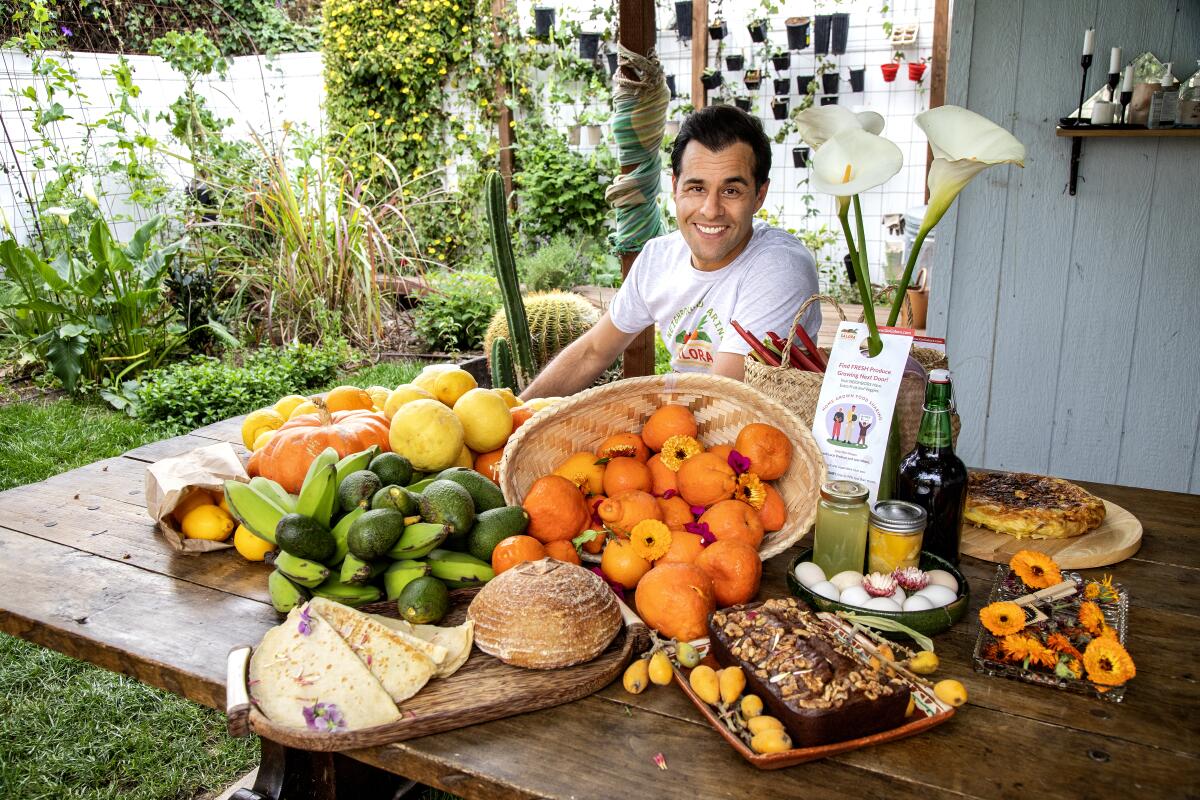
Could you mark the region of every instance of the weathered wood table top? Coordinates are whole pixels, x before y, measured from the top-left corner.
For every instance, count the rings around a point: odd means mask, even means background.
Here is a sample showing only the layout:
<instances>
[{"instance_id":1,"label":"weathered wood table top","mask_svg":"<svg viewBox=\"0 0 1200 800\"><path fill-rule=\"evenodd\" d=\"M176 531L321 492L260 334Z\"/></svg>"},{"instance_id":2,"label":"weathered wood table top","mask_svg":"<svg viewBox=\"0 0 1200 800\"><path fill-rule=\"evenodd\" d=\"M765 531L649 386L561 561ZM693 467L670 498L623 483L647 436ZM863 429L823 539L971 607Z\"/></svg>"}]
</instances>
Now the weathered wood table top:
<instances>
[{"instance_id":1,"label":"weathered wood table top","mask_svg":"<svg viewBox=\"0 0 1200 800\"><path fill-rule=\"evenodd\" d=\"M921 736L775 772L758 771L741 760L704 721L676 687L652 687L640 696L627 695L618 681L593 696L564 706L352 754L359 760L467 797L751 797L969 797L1072 798L1105 796L1194 797L1200 794L1200 497L1091 484L1091 490L1135 513L1146 529L1142 547L1134 557L1109 569L1131 594L1128 646L1137 664L1138 675L1121 705L977 673L970 667L980 608L989 592L995 566L966 557L961 568L972 584L972 612L964 622L935 639L944 677L956 677L968 687L969 703L948 723ZM196 556L176 555L154 531L145 510L143 475L147 463L219 441L239 442L239 420L231 420L0 494L0 629L213 707L223 709L226 654L235 645L255 643L278 620L266 594L267 565L247 563L232 550ZM787 553L766 562L762 596L783 596ZM665 754L667 772L653 764L655 753Z\"/></svg>"}]
</instances>

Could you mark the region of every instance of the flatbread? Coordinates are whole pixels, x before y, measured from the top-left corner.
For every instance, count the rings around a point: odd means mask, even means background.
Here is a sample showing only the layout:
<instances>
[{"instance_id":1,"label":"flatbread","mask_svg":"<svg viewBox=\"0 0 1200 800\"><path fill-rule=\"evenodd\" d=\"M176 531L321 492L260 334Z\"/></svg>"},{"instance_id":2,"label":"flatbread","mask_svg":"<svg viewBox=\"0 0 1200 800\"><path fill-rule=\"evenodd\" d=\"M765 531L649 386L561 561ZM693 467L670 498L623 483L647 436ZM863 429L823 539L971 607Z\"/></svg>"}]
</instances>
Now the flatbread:
<instances>
[{"instance_id":1,"label":"flatbread","mask_svg":"<svg viewBox=\"0 0 1200 800\"><path fill-rule=\"evenodd\" d=\"M267 631L251 658L249 670L251 699L267 717L278 723L321 732L333 732L371 727L396 720L402 715L381 684L332 627L316 615L297 608L292 611L285 622Z\"/></svg>"},{"instance_id":2,"label":"flatbread","mask_svg":"<svg viewBox=\"0 0 1200 800\"><path fill-rule=\"evenodd\" d=\"M963 517L971 523L1020 538L1043 538L1062 539L1081 535L1097 527L1103 522L1106 512L1103 501L1077 485L1063 479L1028 473L1010 472L970 471Z\"/></svg>"},{"instance_id":3,"label":"flatbread","mask_svg":"<svg viewBox=\"0 0 1200 800\"><path fill-rule=\"evenodd\" d=\"M405 620L377 615L371 615L377 620L392 630L407 633L424 640L442 646L447 652L446 659L438 666L437 678L445 678L455 673L469 658L473 642L474 622L469 620L456 627L444 627L432 625L412 624Z\"/></svg>"},{"instance_id":4,"label":"flatbread","mask_svg":"<svg viewBox=\"0 0 1200 800\"><path fill-rule=\"evenodd\" d=\"M382 685L394 702L399 703L415 695L437 671L437 662L425 652L431 650L424 642L414 645L410 636L403 636L383 625L370 616L333 601L315 597L307 606L313 614L328 622ZM446 656L444 648L439 647L434 651L444 660Z\"/></svg>"}]
</instances>

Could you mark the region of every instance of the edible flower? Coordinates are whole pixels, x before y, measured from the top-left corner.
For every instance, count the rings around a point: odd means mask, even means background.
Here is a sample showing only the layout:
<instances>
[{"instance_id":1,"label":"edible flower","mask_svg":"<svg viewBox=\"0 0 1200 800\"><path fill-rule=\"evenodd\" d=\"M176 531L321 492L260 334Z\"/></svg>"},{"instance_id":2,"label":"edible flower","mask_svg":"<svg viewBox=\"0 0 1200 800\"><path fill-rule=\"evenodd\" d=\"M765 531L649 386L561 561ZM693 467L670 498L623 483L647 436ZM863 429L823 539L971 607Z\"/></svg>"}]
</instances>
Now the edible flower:
<instances>
[{"instance_id":1,"label":"edible flower","mask_svg":"<svg viewBox=\"0 0 1200 800\"><path fill-rule=\"evenodd\" d=\"M662 464L672 471L677 472L684 461L689 458L702 452L703 448L695 438L687 435L676 435L668 438L663 444L660 456Z\"/></svg>"},{"instance_id":2,"label":"edible flower","mask_svg":"<svg viewBox=\"0 0 1200 800\"><path fill-rule=\"evenodd\" d=\"M665 755L661 753L656 753L653 757L653 761L658 768L664 771L668 769L666 762Z\"/></svg>"},{"instance_id":3,"label":"edible flower","mask_svg":"<svg viewBox=\"0 0 1200 800\"><path fill-rule=\"evenodd\" d=\"M766 502L766 491L759 477L752 472L745 472L737 477L735 493L736 498L745 502L756 510L760 510Z\"/></svg>"},{"instance_id":4,"label":"edible flower","mask_svg":"<svg viewBox=\"0 0 1200 800\"><path fill-rule=\"evenodd\" d=\"M749 457L742 454L735 450L731 450L727 458L727 463L734 471L737 476L748 471L751 464Z\"/></svg>"},{"instance_id":5,"label":"edible flower","mask_svg":"<svg viewBox=\"0 0 1200 800\"><path fill-rule=\"evenodd\" d=\"M911 565L910 567L898 568L893 572L893 577L900 586L907 592L913 592L918 591L926 587L929 581L928 575L917 567Z\"/></svg>"},{"instance_id":6,"label":"edible flower","mask_svg":"<svg viewBox=\"0 0 1200 800\"><path fill-rule=\"evenodd\" d=\"M338 732L346 729L346 724L342 713L336 704L317 702L311 706L302 708L302 713L307 727L312 730L322 732Z\"/></svg>"},{"instance_id":7,"label":"edible flower","mask_svg":"<svg viewBox=\"0 0 1200 800\"><path fill-rule=\"evenodd\" d=\"M892 575L878 572L873 572L863 577L862 586L871 597L888 597L895 593L897 586L896 582Z\"/></svg>"},{"instance_id":8,"label":"edible flower","mask_svg":"<svg viewBox=\"0 0 1200 800\"><path fill-rule=\"evenodd\" d=\"M1035 551L1027 550L1021 550L1013 556L1009 565L1027 587L1037 590L1058 584L1062 581L1061 571L1056 563L1046 555Z\"/></svg>"},{"instance_id":9,"label":"edible flower","mask_svg":"<svg viewBox=\"0 0 1200 800\"><path fill-rule=\"evenodd\" d=\"M1113 638L1094 638L1084 651L1083 660L1088 679L1097 684L1105 686L1119 686L1136 676L1136 670L1134 662L1123 646Z\"/></svg>"},{"instance_id":10,"label":"edible flower","mask_svg":"<svg viewBox=\"0 0 1200 800\"><path fill-rule=\"evenodd\" d=\"M706 507L699 505L690 505L689 510L692 515L697 518L703 515L707 511Z\"/></svg>"},{"instance_id":11,"label":"edible flower","mask_svg":"<svg viewBox=\"0 0 1200 800\"><path fill-rule=\"evenodd\" d=\"M1020 632L1025 626L1025 616L1022 610L1015 602L995 602L982 609L979 614L981 622L994 636L1006 636Z\"/></svg>"},{"instance_id":12,"label":"edible flower","mask_svg":"<svg viewBox=\"0 0 1200 800\"><path fill-rule=\"evenodd\" d=\"M1092 601L1085 601L1080 604L1078 611L1078 616L1079 624L1092 636L1099 637L1106 626L1106 623L1102 612L1098 606Z\"/></svg>"},{"instance_id":13,"label":"edible flower","mask_svg":"<svg viewBox=\"0 0 1200 800\"><path fill-rule=\"evenodd\" d=\"M1066 657L1060 658L1055 667L1055 676L1066 679L1077 679L1081 677L1079 660L1074 658Z\"/></svg>"},{"instance_id":14,"label":"edible flower","mask_svg":"<svg viewBox=\"0 0 1200 800\"><path fill-rule=\"evenodd\" d=\"M669 499L679 494L678 493L677 490L673 489L666 489L662 495L662 499Z\"/></svg>"},{"instance_id":15,"label":"edible flower","mask_svg":"<svg viewBox=\"0 0 1200 800\"><path fill-rule=\"evenodd\" d=\"M297 627L298 632L302 635L307 636L311 634L312 628L312 622L309 608L306 604L299 614L299 621Z\"/></svg>"},{"instance_id":16,"label":"edible flower","mask_svg":"<svg viewBox=\"0 0 1200 800\"><path fill-rule=\"evenodd\" d=\"M692 522L690 523L685 523L683 527L686 531L700 536L703 545L707 546L716 541L716 537L711 532L707 522Z\"/></svg>"},{"instance_id":17,"label":"edible flower","mask_svg":"<svg viewBox=\"0 0 1200 800\"><path fill-rule=\"evenodd\" d=\"M644 519L635 524L630 533L631 546L636 554L647 561L654 561L666 554L672 544L672 536L669 527L661 521L652 519Z\"/></svg>"},{"instance_id":18,"label":"edible flower","mask_svg":"<svg viewBox=\"0 0 1200 800\"><path fill-rule=\"evenodd\" d=\"M1082 655L1066 636L1058 632L1050 634L1047 638L1046 643L1050 648L1056 652L1070 656L1075 659L1082 658Z\"/></svg>"}]
</instances>

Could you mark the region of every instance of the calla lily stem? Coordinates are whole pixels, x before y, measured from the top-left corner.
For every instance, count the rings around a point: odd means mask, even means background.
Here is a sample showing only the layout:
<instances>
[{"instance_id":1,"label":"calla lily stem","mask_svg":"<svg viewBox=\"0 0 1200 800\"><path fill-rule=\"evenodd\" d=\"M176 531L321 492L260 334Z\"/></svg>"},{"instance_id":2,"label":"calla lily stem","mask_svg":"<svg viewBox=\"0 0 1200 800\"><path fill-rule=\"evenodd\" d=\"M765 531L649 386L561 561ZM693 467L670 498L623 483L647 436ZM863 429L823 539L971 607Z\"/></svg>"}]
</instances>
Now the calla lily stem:
<instances>
[{"instance_id":1,"label":"calla lily stem","mask_svg":"<svg viewBox=\"0 0 1200 800\"><path fill-rule=\"evenodd\" d=\"M888 326L896 325L912 275L913 271L924 241L932 226L927 227L923 226L916 236L903 274L897 286L897 291L887 322Z\"/></svg>"},{"instance_id":2,"label":"calla lily stem","mask_svg":"<svg viewBox=\"0 0 1200 800\"><path fill-rule=\"evenodd\" d=\"M882 342L879 335L870 288L870 283L867 259L867 247L864 223L859 198L857 194L852 197L854 207L858 236L858 257L856 261L856 273L864 308L864 317L869 328L868 353L871 358L877 355L882 351Z\"/></svg>"}]
</instances>

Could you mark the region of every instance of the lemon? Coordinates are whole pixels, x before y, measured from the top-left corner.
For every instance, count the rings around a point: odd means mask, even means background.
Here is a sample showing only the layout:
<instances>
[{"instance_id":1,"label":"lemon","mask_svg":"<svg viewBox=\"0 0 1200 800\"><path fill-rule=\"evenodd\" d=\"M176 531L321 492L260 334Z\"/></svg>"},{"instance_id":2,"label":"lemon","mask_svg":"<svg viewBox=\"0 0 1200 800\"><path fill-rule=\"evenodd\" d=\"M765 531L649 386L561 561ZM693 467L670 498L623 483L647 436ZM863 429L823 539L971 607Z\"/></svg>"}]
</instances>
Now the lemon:
<instances>
[{"instance_id":1,"label":"lemon","mask_svg":"<svg viewBox=\"0 0 1200 800\"><path fill-rule=\"evenodd\" d=\"M934 692L937 698L950 705L956 707L963 705L967 700L967 693L965 687L959 681L951 679L945 679L938 682L934 685Z\"/></svg>"},{"instance_id":2,"label":"lemon","mask_svg":"<svg viewBox=\"0 0 1200 800\"><path fill-rule=\"evenodd\" d=\"M286 420L284 416L273 408L267 408L254 411L248 414L242 425L241 431L244 445L252 450L255 442L263 432L276 430L284 424Z\"/></svg>"},{"instance_id":3,"label":"lemon","mask_svg":"<svg viewBox=\"0 0 1200 800\"><path fill-rule=\"evenodd\" d=\"M217 498L217 506L228 514L232 515L231 509L229 507L227 499L224 493L222 491Z\"/></svg>"},{"instance_id":4,"label":"lemon","mask_svg":"<svg viewBox=\"0 0 1200 800\"><path fill-rule=\"evenodd\" d=\"M175 517L181 523L188 513L197 507L203 505L214 505L212 494L206 490L202 489L193 489L175 507L173 511Z\"/></svg>"},{"instance_id":5,"label":"lemon","mask_svg":"<svg viewBox=\"0 0 1200 800\"><path fill-rule=\"evenodd\" d=\"M522 404L522 402L508 387L499 387L492 390L502 398L510 409L514 408Z\"/></svg>"},{"instance_id":6,"label":"lemon","mask_svg":"<svg viewBox=\"0 0 1200 800\"><path fill-rule=\"evenodd\" d=\"M271 543L254 535L244 525L238 525L234 533L233 542L235 548L239 554L249 561L263 561L267 553L271 552L276 548Z\"/></svg>"},{"instance_id":7,"label":"lemon","mask_svg":"<svg viewBox=\"0 0 1200 800\"><path fill-rule=\"evenodd\" d=\"M474 464L475 454L468 446L464 444L456 460L452 466L460 467L468 469L472 469Z\"/></svg>"},{"instance_id":8,"label":"lemon","mask_svg":"<svg viewBox=\"0 0 1200 800\"><path fill-rule=\"evenodd\" d=\"M232 516L214 504L201 504L184 515L181 526L184 534L187 538L221 541L227 539L234 530L235 524Z\"/></svg>"},{"instance_id":9,"label":"lemon","mask_svg":"<svg viewBox=\"0 0 1200 800\"><path fill-rule=\"evenodd\" d=\"M375 385L366 388L364 391L370 396L376 411L382 411L390 394L390 390L382 386Z\"/></svg>"},{"instance_id":10,"label":"lemon","mask_svg":"<svg viewBox=\"0 0 1200 800\"><path fill-rule=\"evenodd\" d=\"M314 414L318 413L318 407L311 401L307 400L293 408L293 409L288 418L290 420L306 414Z\"/></svg>"},{"instance_id":11,"label":"lemon","mask_svg":"<svg viewBox=\"0 0 1200 800\"><path fill-rule=\"evenodd\" d=\"M285 419L290 418L292 411L299 405L308 402L308 398L298 395L292 394L279 399L274 405L273 408L282 415Z\"/></svg>"},{"instance_id":12,"label":"lemon","mask_svg":"<svg viewBox=\"0 0 1200 800\"><path fill-rule=\"evenodd\" d=\"M258 437L250 448L253 451L257 451L266 445L274 435L276 431L270 430L264 430Z\"/></svg>"},{"instance_id":13,"label":"lemon","mask_svg":"<svg viewBox=\"0 0 1200 800\"><path fill-rule=\"evenodd\" d=\"M431 392L412 384L401 384L390 392L385 402L383 409L384 415L390 420L400 406L417 399L435 399Z\"/></svg>"},{"instance_id":14,"label":"lemon","mask_svg":"<svg viewBox=\"0 0 1200 800\"><path fill-rule=\"evenodd\" d=\"M561 401L562 397L548 397L546 398L535 398L525 402L522 406L532 409L536 412L553 405Z\"/></svg>"},{"instance_id":15,"label":"lemon","mask_svg":"<svg viewBox=\"0 0 1200 800\"><path fill-rule=\"evenodd\" d=\"M488 452L496 449L503 445L513 430L512 414L504 400L495 392L485 389L474 388L464 393L453 406L453 411L462 424L464 431L464 440L467 446L478 452Z\"/></svg>"},{"instance_id":16,"label":"lemon","mask_svg":"<svg viewBox=\"0 0 1200 800\"><path fill-rule=\"evenodd\" d=\"M447 371L459 369L455 364L435 364L425 367L419 375L413 379L412 384L434 395L434 385L438 376L442 373Z\"/></svg>"},{"instance_id":17,"label":"lemon","mask_svg":"<svg viewBox=\"0 0 1200 800\"><path fill-rule=\"evenodd\" d=\"M464 446L464 434L462 424L452 410L435 399L418 399L400 406L392 417L389 438L392 451L407 458L415 469L424 472L440 471L455 464L460 457Z\"/></svg>"},{"instance_id":18,"label":"lemon","mask_svg":"<svg viewBox=\"0 0 1200 800\"><path fill-rule=\"evenodd\" d=\"M471 374L459 368L438 373L434 382L433 395L447 406L453 407L459 398L471 390L477 388L477 382Z\"/></svg>"}]
</instances>

